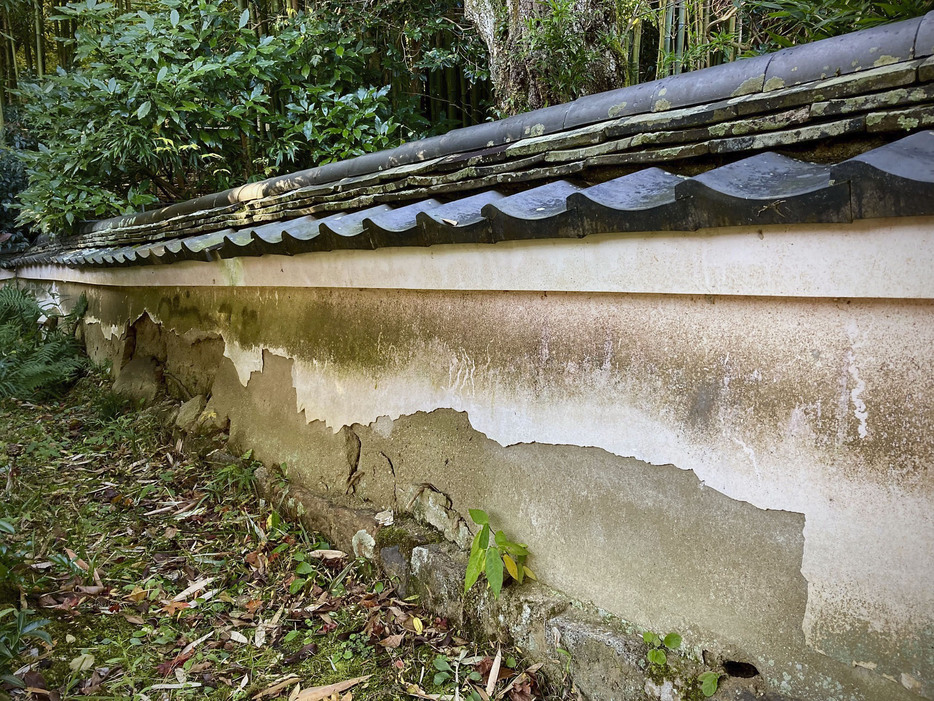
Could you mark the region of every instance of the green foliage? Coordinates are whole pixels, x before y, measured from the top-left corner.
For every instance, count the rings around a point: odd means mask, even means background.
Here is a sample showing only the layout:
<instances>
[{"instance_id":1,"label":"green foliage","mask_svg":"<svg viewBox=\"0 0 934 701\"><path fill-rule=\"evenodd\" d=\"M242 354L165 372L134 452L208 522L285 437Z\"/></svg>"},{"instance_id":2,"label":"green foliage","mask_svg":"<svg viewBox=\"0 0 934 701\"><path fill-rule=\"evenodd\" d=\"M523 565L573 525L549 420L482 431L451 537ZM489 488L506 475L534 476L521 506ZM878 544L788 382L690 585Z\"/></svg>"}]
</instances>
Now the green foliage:
<instances>
[{"instance_id":1,"label":"green foliage","mask_svg":"<svg viewBox=\"0 0 934 701\"><path fill-rule=\"evenodd\" d=\"M0 152L0 252L7 252L22 249L27 242L26 230L16 225L16 206L20 192L27 186L27 179L24 165L20 157L13 151L5 149Z\"/></svg>"},{"instance_id":2,"label":"green foliage","mask_svg":"<svg viewBox=\"0 0 934 701\"><path fill-rule=\"evenodd\" d=\"M536 579L535 575L525 563L530 553L526 545L509 541L502 530L492 532L487 513L478 509L469 509L469 514L472 520L481 527L473 541L467 568L465 583L465 594L475 583L481 574L485 574L494 597L498 598L504 582L504 570L509 573L510 577L521 584L526 577ZM489 541L493 533L493 543Z\"/></svg>"},{"instance_id":3,"label":"green foliage","mask_svg":"<svg viewBox=\"0 0 934 701\"><path fill-rule=\"evenodd\" d=\"M68 333L75 320L74 316L60 317L39 305L34 295L9 285L0 288L0 397L32 398L45 396L73 381L86 366L86 361L76 340Z\"/></svg>"},{"instance_id":4,"label":"green foliage","mask_svg":"<svg viewBox=\"0 0 934 701\"><path fill-rule=\"evenodd\" d=\"M180 0L159 0L147 11L122 13L109 3L91 0L62 7L60 19L75 21L76 68L22 88L28 121L39 143L36 151L24 151L30 182L23 194L21 220L36 222L45 232L61 233L81 219L127 212L159 201L182 199L261 178L279 170L290 170L343 159L396 145L404 134L389 108L388 89L366 82L374 47L365 45L361 36L344 31L338 19L324 14L301 14L277 19L274 33L265 33L231 3L209 0L187 3Z\"/></svg>"},{"instance_id":5,"label":"green foliage","mask_svg":"<svg viewBox=\"0 0 934 701\"><path fill-rule=\"evenodd\" d=\"M764 35L757 46L750 47L759 51L770 51L796 44L811 42L885 23L897 21L921 15L931 9L930 0L891 0L887 2L877 2L869 0L764 0L751 0L745 7L753 23L758 23Z\"/></svg>"},{"instance_id":6,"label":"green foliage","mask_svg":"<svg viewBox=\"0 0 934 701\"><path fill-rule=\"evenodd\" d=\"M16 529L9 520L0 519L0 604L12 603L17 599L24 583L22 573L26 565L23 555L11 545L7 536L15 535Z\"/></svg>"},{"instance_id":7,"label":"green foliage","mask_svg":"<svg viewBox=\"0 0 934 701\"><path fill-rule=\"evenodd\" d=\"M51 638L45 628L49 621L35 617L35 612L29 609L23 609L18 611L11 607L0 610L0 678L17 686L22 685L19 681L11 677L13 670L13 664L30 639L37 640L51 644Z\"/></svg>"},{"instance_id":8,"label":"green foliage","mask_svg":"<svg viewBox=\"0 0 934 701\"><path fill-rule=\"evenodd\" d=\"M667 664L667 655L665 650L673 651L681 647L682 642L682 638L678 633L672 632L662 637L655 633L647 630L643 635L643 640L649 648L647 654L647 660L652 665L662 667Z\"/></svg>"},{"instance_id":9,"label":"green foliage","mask_svg":"<svg viewBox=\"0 0 934 701\"><path fill-rule=\"evenodd\" d=\"M558 104L570 101L586 93L592 73L589 66L600 57L597 51L588 41L573 0L545 0L542 4L541 13L526 19L526 26L520 42L523 58L535 79L545 104Z\"/></svg>"},{"instance_id":10,"label":"green foliage","mask_svg":"<svg viewBox=\"0 0 934 701\"><path fill-rule=\"evenodd\" d=\"M716 693L721 675L720 673L712 671L708 671L700 674L697 678L701 685L701 691L705 697L711 697Z\"/></svg>"},{"instance_id":11,"label":"green foliage","mask_svg":"<svg viewBox=\"0 0 934 701\"><path fill-rule=\"evenodd\" d=\"M35 639L51 643L50 637L44 628L48 621L36 618L33 611L28 609L17 610L11 606L0 608L0 679L20 685L10 677L13 671L13 663L24 648L28 640ZM22 589L23 582L22 571L25 567L23 554L14 549L8 542L8 536L15 535L16 530L12 523L0 518L0 592L3 596L0 603L5 601L8 594Z\"/></svg>"},{"instance_id":12,"label":"green foliage","mask_svg":"<svg viewBox=\"0 0 934 701\"><path fill-rule=\"evenodd\" d=\"M456 690L454 698L462 698L466 701L481 701L481 696L472 686L468 686L464 692L459 689L462 681L477 683L481 681L483 677L480 673L474 670L469 671L462 677L461 673L467 671L463 668L478 664L483 657L468 657L467 650L461 650L458 656L452 659L444 655L437 655L432 662L435 672L433 676L433 684L443 690L453 684Z\"/></svg>"}]
</instances>

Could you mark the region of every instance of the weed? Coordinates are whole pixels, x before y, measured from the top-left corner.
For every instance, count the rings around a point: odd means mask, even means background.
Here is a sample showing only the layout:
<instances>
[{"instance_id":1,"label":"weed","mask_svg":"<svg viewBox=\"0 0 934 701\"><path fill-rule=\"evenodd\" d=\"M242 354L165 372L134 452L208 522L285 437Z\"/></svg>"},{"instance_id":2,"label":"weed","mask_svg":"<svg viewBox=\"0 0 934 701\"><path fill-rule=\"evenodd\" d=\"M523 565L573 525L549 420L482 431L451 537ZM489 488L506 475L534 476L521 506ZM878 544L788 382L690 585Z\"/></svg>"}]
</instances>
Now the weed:
<instances>
[{"instance_id":1,"label":"weed","mask_svg":"<svg viewBox=\"0 0 934 701\"><path fill-rule=\"evenodd\" d=\"M460 695L463 668L475 665L481 661L482 657L468 657L466 650L461 650L457 657L451 658L445 655L439 655L434 658L432 665L436 671L433 676L433 682L435 686L444 689L453 683L455 691L453 698L461 698L465 701L481 701L482 697L474 688L468 687L464 696ZM478 682L482 681L482 675L476 671L472 670L463 675L463 681Z\"/></svg>"},{"instance_id":2,"label":"weed","mask_svg":"<svg viewBox=\"0 0 934 701\"><path fill-rule=\"evenodd\" d=\"M643 640L649 647L647 654L647 659L650 664L660 667L664 667L667 663L667 656L665 650L673 651L681 647L682 642L682 638L678 633L672 632L667 634L664 638L653 632L648 631L643 634Z\"/></svg>"},{"instance_id":3,"label":"weed","mask_svg":"<svg viewBox=\"0 0 934 701\"><path fill-rule=\"evenodd\" d=\"M494 597L498 598L503 585L504 569L515 580L521 584L526 577L537 579L525 562L529 555L528 546L509 541L502 530L495 531L492 545L489 538L492 532L487 513L478 509L470 509L469 513L473 521L482 527L473 540L465 581L465 593L472 587L481 574L485 574Z\"/></svg>"}]
</instances>

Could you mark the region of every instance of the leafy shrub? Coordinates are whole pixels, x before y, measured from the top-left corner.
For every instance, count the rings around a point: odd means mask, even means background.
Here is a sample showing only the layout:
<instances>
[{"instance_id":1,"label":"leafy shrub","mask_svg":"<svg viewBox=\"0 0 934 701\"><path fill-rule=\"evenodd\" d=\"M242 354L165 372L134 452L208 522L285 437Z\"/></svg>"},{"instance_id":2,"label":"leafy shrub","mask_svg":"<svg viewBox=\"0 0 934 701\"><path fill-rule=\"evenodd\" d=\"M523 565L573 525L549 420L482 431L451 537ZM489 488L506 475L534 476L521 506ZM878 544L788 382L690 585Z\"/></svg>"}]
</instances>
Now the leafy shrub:
<instances>
[{"instance_id":1,"label":"leafy shrub","mask_svg":"<svg viewBox=\"0 0 934 701\"><path fill-rule=\"evenodd\" d=\"M75 47L78 66L70 71L60 69L43 83L22 88L29 125L38 141L37 151L24 151L30 186L23 192L21 221L37 223L46 233L60 234L82 219L112 215L164 201L179 200L259 179L285 169L292 170L394 146L404 137L390 107L386 87L363 82L375 50L355 34L344 31L336 18L315 14L277 18L275 27L253 26L249 11L239 12L233 3L216 0L160 0L137 12L123 14L111 3L88 0L62 7L60 19L76 22Z\"/></svg>"},{"instance_id":2,"label":"leafy shrub","mask_svg":"<svg viewBox=\"0 0 934 701\"><path fill-rule=\"evenodd\" d=\"M29 228L17 225L19 194L27 187L28 179L24 163L18 151L25 148L36 148L34 143L20 120L20 111L16 106L4 105L5 120L2 132L3 143L0 147L0 253L16 252L25 248L29 241Z\"/></svg>"},{"instance_id":3,"label":"leafy shrub","mask_svg":"<svg viewBox=\"0 0 934 701\"><path fill-rule=\"evenodd\" d=\"M0 289L0 397L32 398L45 396L73 381L86 366L86 361L76 340L68 332L79 314L63 318L52 314L48 316L34 295L8 284ZM44 317L47 323L39 324Z\"/></svg>"}]
</instances>

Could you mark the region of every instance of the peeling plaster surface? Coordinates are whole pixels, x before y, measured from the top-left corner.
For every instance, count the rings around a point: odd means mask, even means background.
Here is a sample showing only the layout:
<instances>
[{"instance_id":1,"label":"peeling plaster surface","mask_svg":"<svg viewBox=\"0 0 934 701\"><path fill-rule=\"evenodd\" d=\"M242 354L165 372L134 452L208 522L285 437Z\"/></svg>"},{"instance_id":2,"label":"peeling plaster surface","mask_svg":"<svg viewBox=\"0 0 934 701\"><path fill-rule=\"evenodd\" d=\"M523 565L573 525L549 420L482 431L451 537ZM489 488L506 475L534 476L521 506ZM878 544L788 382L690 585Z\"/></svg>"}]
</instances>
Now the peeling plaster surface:
<instances>
[{"instance_id":1,"label":"peeling plaster surface","mask_svg":"<svg viewBox=\"0 0 934 701\"><path fill-rule=\"evenodd\" d=\"M38 267L21 269L19 277L118 286L244 286L484 290L573 291L678 294L707 294L869 298L931 298L934 294L934 231L930 217L889 220L868 220L846 225L803 226L720 229L712 231L590 236L583 239L503 242L492 245L450 245L304 254L293 257L273 256L123 268L109 270Z\"/></svg>"},{"instance_id":2,"label":"peeling plaster surface","mask_svg":"<svg viewBox=\"0 0 934 701\"><path fill-rule=\"evenodd\" d=\"M238 387L245 393L272 392L255 410L285 400L284 388L256 382L269 373L269 359L288 359L285 384L303 425L329 427L332 434L368 425L372 441L405 441L405 422L445 409L465 413L473 429L500 446L578 446L659 467L673 465L698 477L700 490L709 489L762 510L804 514L803 548L798 575L806 579L806 599L795 626L809 650L931 697L934 665L930 652L934 619L934 490L930 475L934 441L929 427L934 405L934 303L897 299L900 295L932 297L931 248L906 251L929 234L908 228L897 241L854 234L845 240L871 239L883 272L867 278L858 259L850 268L876 300L782 298L776 267L760 271L764 293L758 296L534 292L460 292L429 289L449 269L454 288L475 272L483 285L488 264L503 273L492 255L454 272L455 256L429 275L430 264L411 273L423 290L254 288L153 288L128 291L89 288L91 322L113 339L144 312L174 334L211 333L221 337ZM556 558L546 580L625 618L629 604L614 593L614 582L578 563L568 570ZM553 534L549 518L532 510L521 519L504 511L499 517L518 533ZM615 488L611 476L608 482L574 482L576 504L585 510ZM723 289L726 272L752 281L751 260L740 250L705 289ZM618 276L679 278L667 255L639 269L621 268ZM691 239L702 276L723 262L705 266L706 237ZM398 263L411 252L385 252L384 281ZM891 251L899 251L908 280L890 275ZM539 260L535 246L516 249L528 255L523 268L532 271ZM551 472L531 461L520 483ZM393 478L405 469L405 452L392 456ZM658 509L677 517L677 505L659 504ZM829 691L825 698L864 698ZM249 260L242 262L243 280L250 280ZM294 428L284 428L280 441L287 444ZM909 280L923 266L925 279Z\"/></svg>"},{"instance_id":3,"label":"peeling plaster surface","mask_svg":"<svg viewBox=\"0 0 934 701\"><path fill-rule=\"evenodd\" d=\"M255 346L247 348L243 348L235 340L229 340L225 338L224 356L232 361L236 369L239 381L245 387L247 386L252 373L257 372L262 372L263 368L263 348Z\"/></svg>"}]
</instances>

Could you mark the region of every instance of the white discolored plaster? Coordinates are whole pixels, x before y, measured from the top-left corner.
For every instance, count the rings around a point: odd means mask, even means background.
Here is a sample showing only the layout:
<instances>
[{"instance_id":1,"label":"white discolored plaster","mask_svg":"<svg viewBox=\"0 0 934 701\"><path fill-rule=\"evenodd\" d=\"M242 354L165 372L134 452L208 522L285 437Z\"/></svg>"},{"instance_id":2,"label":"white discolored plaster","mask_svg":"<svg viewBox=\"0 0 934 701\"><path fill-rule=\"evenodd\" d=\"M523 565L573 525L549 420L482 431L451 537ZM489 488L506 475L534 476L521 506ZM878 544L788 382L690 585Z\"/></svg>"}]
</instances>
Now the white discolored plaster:
<instances>
[{"instance_id":1,"label":"white discolored plaster","mask_svg":"<svg viewBox=\"0 0 934 701\"><path fill-rule=\"evenodd\" d=\"M245 348L241 347L237 342L224 337L224 356L230 359L233 363L241 384L246 387L253 372L262 372L263 366L263 348L256 346Z\"/></svg>"},{"instance_id":2,"label":"white discolored plaster","mask_svg":"<svg viewBox=\"0 0 934 701\"><path fill-rule=\"evenodd\" d=\"M109 323L103 321L93 316L86 314L84 320L84 324L97 325L100 329L105 340L110 341L121 338L126 333L127 324Z\"/></svg>"}]
</instances>

